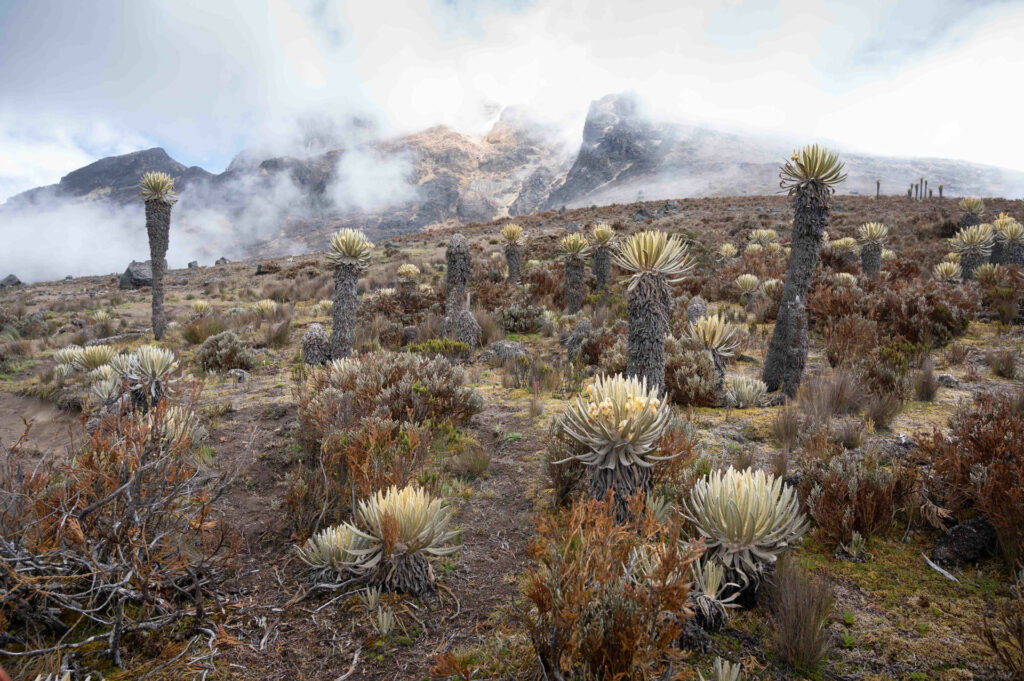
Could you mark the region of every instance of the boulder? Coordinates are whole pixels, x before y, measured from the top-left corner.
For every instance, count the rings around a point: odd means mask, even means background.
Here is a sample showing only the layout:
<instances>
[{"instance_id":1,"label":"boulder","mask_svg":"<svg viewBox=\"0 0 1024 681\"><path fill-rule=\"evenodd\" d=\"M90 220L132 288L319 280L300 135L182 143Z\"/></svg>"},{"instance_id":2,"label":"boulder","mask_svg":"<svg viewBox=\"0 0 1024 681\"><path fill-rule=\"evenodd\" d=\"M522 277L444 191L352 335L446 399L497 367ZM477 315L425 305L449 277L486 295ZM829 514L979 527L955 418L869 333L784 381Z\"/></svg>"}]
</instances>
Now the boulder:
<instances>
[{"instance_id":1,"label":"boulder","mask_svg":"<svg viewBox=\"0 0 1024 681\"><path fill-rule=\"evenodd\" d=\"M975 563L979 560L994 555L998 545L997 535L992 525L983 518L975 518L958 524L937 539L931 553L932 560L941 565L949 567L960 567L967 564Z\"/></svg>"},{"instance_id":2,"label":"boulder","mask_svg":"<svg viewBox=\"0 0 1024 681\"><path fill-rule=\"evenodd\" d=\"M951 388L957 388L959 385L959 380L949 373L945 373L937 375L937 381L940 386Z\"/></svg>"},{"instance_id":3,"label":"boulder","mask_svg":"<svg viewBox=\"0 0 1024 681\"><path fill-rule=\"evenodd\" d=\"M199 263L196 261L191 261L187 264L188 269L194 269L199 267Z\"/></svg>"},{"instance_id":4,"label":"boulder","mask_svg":"<svg viewBox=\"0 0 1024 681\"><path fill-rule=\"evenodd\" d=\"M139 262L133 260L122 275L121 274L119 285L121 289L135 289L152 286L152 282L153 276L152 272L151 261Z\"/></svg>"},{"instance_id":5,"label":"boulder","mask_svg":"<svg viewBox=\"0 0 1024 681\"><path fill-rule=\"evenodd\" d=\"M227 258L223 257L220 257L215 261L215 265L225 265L229 263L230 262Z\"/></svg>"},{"instance_id":6,"label":"boulder","mask_svg":"<svg viewBox=\"0 0 1024 681\"><path fill-rule=\"evenodd\" d=\"M0 289L11 288L17 287L22 285L20 279L13 274L10 274L4 278L0 282Z\"/></svg>"},{"instance_id":7,"label":"boulder","mask_svg":"<svg viewBox=\"0 0 1024 681\"><path fill-rule=\"evenodd\" d=\"M481 354L481 359L497 365L502 365L508 360L526 356L527 352L524 346L520 342L500 340L492 343L485 352Z\"/></svg>"}]
</instances>

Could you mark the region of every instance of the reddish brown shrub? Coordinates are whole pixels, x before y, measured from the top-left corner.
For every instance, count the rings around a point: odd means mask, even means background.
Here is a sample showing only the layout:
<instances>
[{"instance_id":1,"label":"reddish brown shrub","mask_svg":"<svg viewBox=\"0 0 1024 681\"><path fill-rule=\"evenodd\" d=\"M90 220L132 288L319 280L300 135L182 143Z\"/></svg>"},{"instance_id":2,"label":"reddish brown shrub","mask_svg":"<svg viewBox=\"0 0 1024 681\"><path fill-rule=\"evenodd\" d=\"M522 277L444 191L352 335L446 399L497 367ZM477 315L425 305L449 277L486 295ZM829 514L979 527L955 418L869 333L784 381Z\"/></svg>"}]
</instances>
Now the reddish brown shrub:
<instances>
[{"instance_id":1,"label":"reddish brown shrub","mask_svg":"<svg viewBox=\"0 0 1024 681\"><path fill-rule=\"evenodd\" d=\"M972 404L962 406L950 420L948 439L939 429L921 440L922 453L932 461L947 504L955 508L973 508L986 516L996 529L1001 552L1008 567L1014 568L1024 555L1024 456L1024 393L995 394L984 393L977 396Z\"/></svg>"},{"instance_id":2,"label":"reddish brown shrub","mask_svg":"<svg viewBox=\"0 0 1024 681\"><path fill-rule=\"evenodd\" d=\"M914 486L916 475L914 469L897 464L886 469L873 459L862 459L856 452L837 456L830 461L813 467L801 481L801 491L809 513L816 523L819 536L824 542L834 545L848 542L856 531L866 540L890 528L898 511L903 508Z\"/></svg>"},{"instance_id":3,"label":"reddish brown shrub","mask_svg":"<svg viewBox=\"0 0 1024 681\"><path fill-rule=\"evenodd\" d=\"M515 617L526 629L545 678L580 678L604 681L659 677L673 660L680 659L680 651L675 648L685 620L693 615L688 603L692 564L701 551L679 541L680 529L676 519L667 527L656 522L652 515L637 508L632 515L638 519L625 524L617 524L611 501L579 501L564 512L539 519L537 535L529 550L536 563L530 570L523 591L527 604L513 611Z\"/></svg>"}]
</instances>

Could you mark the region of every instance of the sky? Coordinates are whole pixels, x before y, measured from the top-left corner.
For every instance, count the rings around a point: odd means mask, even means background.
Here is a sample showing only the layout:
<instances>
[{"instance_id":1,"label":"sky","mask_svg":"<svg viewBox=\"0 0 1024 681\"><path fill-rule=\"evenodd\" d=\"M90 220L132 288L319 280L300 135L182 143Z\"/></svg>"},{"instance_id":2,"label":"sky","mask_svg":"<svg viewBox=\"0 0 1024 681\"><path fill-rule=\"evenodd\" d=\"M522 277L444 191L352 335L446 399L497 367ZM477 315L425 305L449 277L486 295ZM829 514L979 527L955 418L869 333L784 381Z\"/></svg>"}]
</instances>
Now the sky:
<instances>
[{"instance_id":1,"label":"sky","mask_svg":"<svg viewBox=\"0 0 1024 681\"><path fill-rule=\"evenodd\" d=\"M364 0L352 3L322 0L0 0L0 201L32 187L57 182L62 175L102 157L160 145L180 162L220 173L241 149L257 148L290 153L310 120L343 130L354 115L373 122L373 135L389 136L442 124L467 132L485 131L502 106L519 106L562 127L568 140L578 139L589 102L612 92L634 91L661 117L770 134L831 140L842 149L887 155L947 157L1024 170L1023 92L1018 79L1024 71L1024 1L936 0L899 2L799 0L630 0L500 1L494 0Z\"/></svg>"}]
</instances>

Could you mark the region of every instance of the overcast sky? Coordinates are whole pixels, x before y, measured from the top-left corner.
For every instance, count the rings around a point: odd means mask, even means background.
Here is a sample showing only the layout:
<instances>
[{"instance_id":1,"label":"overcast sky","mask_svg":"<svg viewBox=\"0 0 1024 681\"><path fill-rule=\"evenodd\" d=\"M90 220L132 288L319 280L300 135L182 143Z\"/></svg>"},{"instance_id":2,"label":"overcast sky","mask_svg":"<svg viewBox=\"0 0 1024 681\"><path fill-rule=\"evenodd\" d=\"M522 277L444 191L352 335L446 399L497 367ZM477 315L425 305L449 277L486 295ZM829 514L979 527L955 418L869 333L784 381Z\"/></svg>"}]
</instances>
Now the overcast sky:
<instances>
[{"instance_id":1,"label":"overcast sky","mask_svg":"<svg viewBox=\"0 0 1024 681\"><path fill-rule=\"evenodd\" d=\"M27 188L57 182L62 175L103 156L161 145L179 161L219 173L242 147L288 145L300 120L369 115L388 136L441 123L472 133L485 129L501 106L520 105L563 125L568 135L578 138L589 101L608 93L633 89L662 115L726 127L832 140L845 149L892 155L949 157L1024 170L1024 48L1024 3L955 0L826 2L810 0L718 1L654 0L528 2L405 0L334 2L327 0L88 0L0 0L0 201Z\"/></svg>"}]
</instances>

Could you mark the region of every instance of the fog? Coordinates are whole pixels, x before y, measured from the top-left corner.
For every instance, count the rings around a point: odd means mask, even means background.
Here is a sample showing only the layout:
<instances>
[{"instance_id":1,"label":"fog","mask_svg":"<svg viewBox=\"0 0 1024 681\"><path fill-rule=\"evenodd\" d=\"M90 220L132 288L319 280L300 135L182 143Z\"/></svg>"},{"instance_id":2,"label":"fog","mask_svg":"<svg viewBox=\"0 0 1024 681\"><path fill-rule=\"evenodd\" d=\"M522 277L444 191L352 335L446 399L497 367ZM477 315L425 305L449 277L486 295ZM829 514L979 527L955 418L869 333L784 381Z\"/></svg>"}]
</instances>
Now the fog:
<instances>
[{"instance_id":1,"label":"fog","mask_svg":"<svg viewBox=\"0 0 1024 681\"><path fill-rule=\"evenodd\" d=\"M284 231L288 222L379 211L404 205L416 199L412 161L403 153L385 155L367 143L341 153L330 168L322 195L299 186L287 171L273 174L261 173L257 167L237 171L229 176L191 185L181 192L172 210L170 242L167 257L169 269L185 268L193 259L207 266L221 256L233 259L253 256L253 246L276 238L275 250L296 253L306 250L297 244L290 248ZM106 200L62 199L42 191L31 202L17 201L0 207L0 234L4 243L0 255L0 277L12 272L27 283L66 277L122 272L131 260L149 260L149 248L142 200L122 207ZM273 148L284 156L322 162L320 146L306 146L307 137L283 136ZM253 158L261 161L266 150L252 151ZM305 148L318 153L304 154Z\"/></svg>"}]
</instances>

